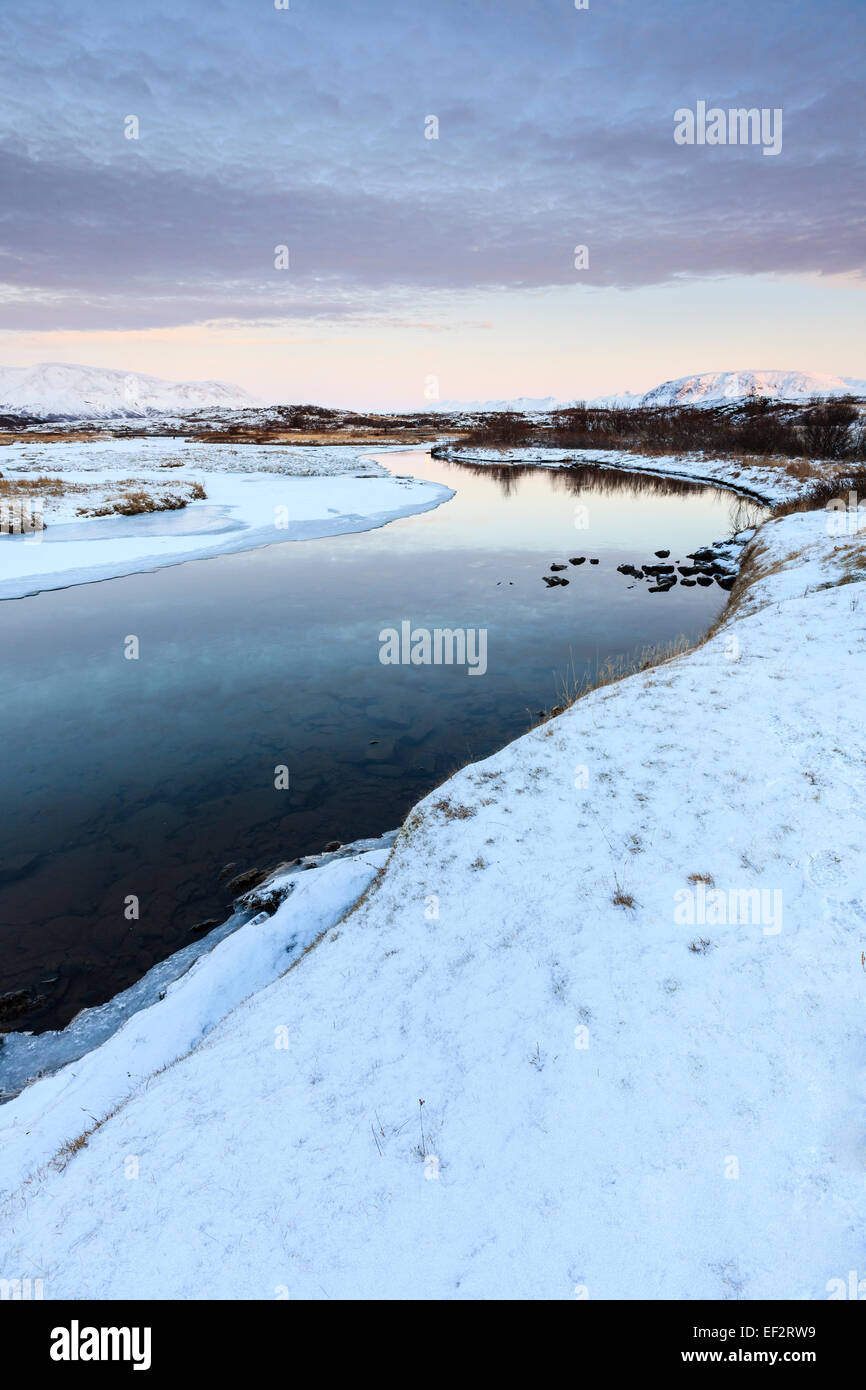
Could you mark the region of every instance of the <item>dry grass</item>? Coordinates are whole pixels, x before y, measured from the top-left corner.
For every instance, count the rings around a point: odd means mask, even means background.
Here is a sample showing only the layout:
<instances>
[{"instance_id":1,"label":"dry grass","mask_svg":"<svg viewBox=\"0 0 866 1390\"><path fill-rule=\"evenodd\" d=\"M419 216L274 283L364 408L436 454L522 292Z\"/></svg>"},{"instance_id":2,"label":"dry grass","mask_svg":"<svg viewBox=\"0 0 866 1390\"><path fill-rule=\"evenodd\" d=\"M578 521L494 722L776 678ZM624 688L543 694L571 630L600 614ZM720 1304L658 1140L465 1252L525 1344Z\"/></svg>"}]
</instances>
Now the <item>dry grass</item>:
<instances>
[{"instance_id":1,"label":"dry grass","mask_svg":"<svg viewBox=\"0 0 866 1390\"><path fill-rule=\"evenodd\" d=\"M75 510L78 516L92 518L116 515L129 516L184 508L192 501L205 500L207 495L201 482L181 483L177 491L162 493L149 491L138 479L122 479L117 485L120 491L103 496L99 503L89 505L85 502ZM70 481L62 477L43 475L24 475L5 477L0 473L0 504L5 500L35 501L49 498L58 499L71 495L84 496L97 490L103 492L102 485Z\"/></svg>"},{"instance_id":2,"label":"dry grass","mask_svg":"<svg viewBox=\"0 0 866 1390\"><path fill-rule=\"evenodd\" d=\"M682 635L665 643L645 646L639 653L631 657L619 656L609 658L597 666L595 672L578 678L572 670L561 678L558 703L539 720L539 725L546 723L595 690L617 683L635 674L666 663L698 646L703 639L693 643Z\"/></svg>"},{"instance_id":3,"label":"dry grass","mask_svg":"<svg viewBox=\"0 0 866 1390\"><path fill-rule=\"evenodd\" d=\"M447 820L464 820L473 817L476 813L475 808L453 803L447 798L434 803L432 810L439 811Z\"/></svg>"},{"instance_id":4,"label":"dry grass","mask_svg":"<svg viewBox=\"0 0 866 1390\"><path fill-rule=\"evenodd\" d=\"M64 1144L49 1162L49 1166L57 1171L63 1171L74 1156L86 1147L90 1138L127 1103L128 1099L115 1107L101 1118L95 1120L92 1126Z\"/></svg>"},{"instance_id":5,"label":"dry grass","mask_svg":"<svg viewBox=\"0 0 866 1390\"><path fill-rule=\"evenodd\" d=\"M828 504L839 501L846 502L849 493L855 494L858 499L866 497L866 469L860 468L841 472L836 464L833 468L826 467L810 475L814 480L813 486L798 497L784 501L774 508L773 517L780 517L793 513L827 508Z\"/></svg>"},{"instance_id":6,"label":"dry grass","mask_svg":"<svg viewBox=\"0 0 866 1390\"><path fill-rule=\"evenodd\" d=\"M612 905L622 906L633 910L636 904L633 896L618 885L611 899Z\"/></svg>"},{"instance_id":7,"label":"dry grass","mask_svg":"<svg viewBox=\"0 0 866 1390\"><path fill-rule=\"evenodd\" d=\"M195 482L187 488L185 494L179 493L154 494L141 487L132 488L113 496L109 496L103 503L89 507L79 507L76 512L80 516L93 518L115 515L129 516L181 509L185 507L192 501L205 499L207 494L201 483Z\"/></svg>"},{"instance_id":8,"label":"dry grass","mask_svg":"<svg viewBox=\"0 0 866 1390\"><path fill-rule=\"evenodd\" d=\"M0 498L5 497L49 496L58 497L69 491L80 492L88 490L85 484L71 484L61 478L42 475L7 478L0 475Z\"/></svg>"}]
</instances>

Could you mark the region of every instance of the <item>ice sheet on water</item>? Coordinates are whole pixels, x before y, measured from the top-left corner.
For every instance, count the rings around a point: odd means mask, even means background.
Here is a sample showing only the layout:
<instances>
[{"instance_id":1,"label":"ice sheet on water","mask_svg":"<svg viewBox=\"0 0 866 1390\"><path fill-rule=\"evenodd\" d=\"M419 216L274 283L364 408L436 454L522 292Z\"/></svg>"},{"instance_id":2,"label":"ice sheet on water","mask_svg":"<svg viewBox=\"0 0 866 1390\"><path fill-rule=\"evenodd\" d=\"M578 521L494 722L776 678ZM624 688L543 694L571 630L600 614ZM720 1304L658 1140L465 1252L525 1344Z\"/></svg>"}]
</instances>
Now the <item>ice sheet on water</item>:
<instances>
[{"instance_id":1,"label":"ice sheet on water","mask_svg":"<svg viewBox=\"0 0 866 1390\"><path fill-rule=\"evenodd\" d=\"M100 517L90 520L51 526L41 535L40 544L87 540L111 541L122 538L141 538L149 536L211 535L246 529L244 522L230 517L226 506L202 505L131 516Z\"/></svg>"}]
</instances>

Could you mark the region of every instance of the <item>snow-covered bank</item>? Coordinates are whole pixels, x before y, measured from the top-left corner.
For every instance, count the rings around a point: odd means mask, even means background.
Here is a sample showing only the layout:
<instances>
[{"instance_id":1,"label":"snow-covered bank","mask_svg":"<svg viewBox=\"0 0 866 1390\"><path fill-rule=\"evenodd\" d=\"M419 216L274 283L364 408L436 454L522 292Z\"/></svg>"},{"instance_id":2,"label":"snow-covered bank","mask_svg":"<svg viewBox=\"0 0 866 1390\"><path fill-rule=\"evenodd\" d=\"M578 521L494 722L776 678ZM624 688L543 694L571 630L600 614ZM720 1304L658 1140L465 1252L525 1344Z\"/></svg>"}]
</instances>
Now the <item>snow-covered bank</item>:
<instances>
[{"instance_id":1,"label":"snow-covered bank","mask_svg":"<svg viewBox=\"0 0 866 1390\"><path fill-rule=\"evenodd\" d=\"M143 438L131 440L100 440L86 443L12 444L0 450L2 477L26 488L32 479L32 498L42 497L35 479L57 477L69 490L60 496L44 495L45 531L0 535L0 599L157 569L164 566L284 541L311 539L372 529L400 517L434 508L454 494L438 484L392 474L353 447L311 448L238 446ZM77 513L84 497L89 511L103 499L116 498L123 482L155 493L195 482L203 484L207 499L175 510L79 519Z\"/></svg>"},{"instance_id":2,"label":"snow-covered bank","mask_svg":"<svg viewBox=\"0 0 866 1390\"><path fill-rule=\"evenodd\" d=\"M0 1263L5 1277L41 1276L46 1297L827 1298L827 1285L865 1262L862 1105L866 853L858 820L866 783L862 695L866 673L866 557L862 538L828 535L826 513L799 513L765 524L752 544L727 622L697 650L592 694L487 760L461 770L410 814L381 879L342 922L336 900L322 941L276 980L271 965L285 945L320 934L324 914L295 893L269 919L245 926L104 1046L0 1109L0 1187L7 1192ZM271 964L242 1004L225 997L227 950L239 968L261 941ZM166 1071L163 1066L211 1023L205 1040ZM372 880L373 854L364 881L345 885L344 907ZM74 1141L108 1115L76 1152ZM195 983L193 1018L182 999Z\"/></svg>"},{"instance_id":3,"label":"snow-covered bank","mask_svg":"<svg viewBox=\"0 0 866 1390\"><path fill-rule=\"evenodd\" d=\"M335 924L366 890L386 861L397 832L390 832L377 840L361 841L338 852L309 857L296 866L284 868L240 901L238 912L203 941L179 951L149 971L140 982L105 1005L84 1011L62 1032L6 1035L0 1058L0 1073L7 1090L17 1083L15 1073L35 1062L52 1069L71 1056L75 1062L22 1093L18 1103L26 1113L31 1100L37 1100L38 1130L23 1136L19 1128L5 1148L1 1191L17 1167L17 1182L31 1171L36 1143L42 1163L51 1158L89 1107L92 1119L122 1103L151 1077L201 1042L210 1029L248 996L284 974L322 932ZM236 924L245 915L248 919L242 929ZM270 916L279 900L279 913ZM270 910L255 910L269 903Z\"/></svg>"},{"instance_id":4,"label":"snow-covered bank","mask_svg":"<svg viewBox=\"0 0 866 1390\"><path fill-rule=\"evenodd\" d=\"M203 978L200 974L183 987L193 991L179 1000L172 995L172 1008L160 1016L159 1037L154 1032L153 1044L163 1050L166 1061L175 1059L178 1040L175 1029L161 1027L171 1013L177 1020L204 987L206 1028L221 1015L213 1010L215 981L233 971L230 991L219 990L220 1006L225 1012L251 990L282 971L328 923L319 914L345 910L354 900L350 894L361 880L363 888L384 859L370 857L391 848L397 832L391 830L376 840L358 841L339 850L310 855L270 873L264 884L239 898L231 916L207 933L156 964L132 985L103 1004L82 1010L65 1028L37 1033L18 1030L0 1035L0 1102L19 1092L34 1078L50 1074L108 1041L135 1014L164 999L168 990L226 938L248 924L252 929L245 937L240 965L231 948L216 957ZM280 944L274 956L267 930L256 933L263 905L288 897L301 887L291 912L293 916L303 903L303 927L288 945ZM126 1098L132 1073L125 1071L128 1044L123 1041L116 1050L119 1061L117 1100ZM180 1034L184 1051L201 1037L194 1022L191 1032ZM342 860L355 859L348 878ZM321 868L314 881L304 875Z\"/></svg>"},{"instance_id":5,"label":"snow-covered bank","mask_svg":"<svg viewBox=\"0 0 866 1390\"><path fill-rule=\"evenodd\" d=\"M717 484L770 503L784 501L801 495L809 485L809 481L786 469L783 464L773 466L742 459L708 456L700 453L685 455L651 455L618 449L574 449L557 446L526 446L511 448L472 448L444 445L433 450L435 456L476 465L509 466L524 465L552 468L564 468L588 465Z\"/></svg>"}]
</instances>

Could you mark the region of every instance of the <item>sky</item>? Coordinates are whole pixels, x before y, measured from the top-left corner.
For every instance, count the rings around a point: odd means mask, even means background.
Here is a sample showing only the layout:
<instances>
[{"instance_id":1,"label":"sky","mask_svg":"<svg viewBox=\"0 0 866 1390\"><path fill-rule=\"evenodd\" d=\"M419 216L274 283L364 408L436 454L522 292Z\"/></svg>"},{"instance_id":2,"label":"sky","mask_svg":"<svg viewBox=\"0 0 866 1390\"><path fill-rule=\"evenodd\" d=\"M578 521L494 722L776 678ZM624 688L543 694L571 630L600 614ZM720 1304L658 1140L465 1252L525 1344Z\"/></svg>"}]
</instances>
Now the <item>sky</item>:
<instances>
[{"instance_id":1,"label":"sky","mask_svg":"<svg viewBox=\"0 0 866 1390\"><path fill-rule=\"evenodd\" d=\"M591 0L580 10L571 0L288 0L153 0L3 0L0 12L0 362L10 367L62 360L182 379L227 379L267 400L378 408L422 408L433 399L495 399L522 395L573 398L648 387L693 372L749 368L804 369L865 378L863 0ZM782 149L771 155L759 144L677 144L675 113L698 104L782 111Z\"/></svg>"}]
</instances>

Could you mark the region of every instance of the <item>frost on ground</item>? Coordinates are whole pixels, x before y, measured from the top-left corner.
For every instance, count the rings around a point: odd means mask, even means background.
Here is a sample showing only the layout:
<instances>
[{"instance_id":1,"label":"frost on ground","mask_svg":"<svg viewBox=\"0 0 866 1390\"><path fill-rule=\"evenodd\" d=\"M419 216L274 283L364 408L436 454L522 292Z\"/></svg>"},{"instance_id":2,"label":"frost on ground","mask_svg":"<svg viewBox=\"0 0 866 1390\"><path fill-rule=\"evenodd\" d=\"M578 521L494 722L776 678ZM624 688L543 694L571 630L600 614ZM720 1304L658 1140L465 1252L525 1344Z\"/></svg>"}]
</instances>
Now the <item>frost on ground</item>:
<instances>
[{"instance_id":1,"label":"frost on ground","mask_svg":"<svg viewBox=\"0 0 866 1390\"><path fill-rule=\"evenodd\" d=\"M43 1277L45 1297L234 1298L826 1298L828 1283L866 1265L863 1122L866 852L859 818L866 785L863 691L866 680L866 547L863 537L829 535L825 512L768 521L751 544L723 626L695 651L592 693L485 761L464 768L413 810L379 879L370 860L358 882L335 881L352 859L306 874L319 901L296 896L220 944L158 1002L82 1061L32 1086L0 1110L0 1187L5 1193L0 1270L5 1277ZM241 1004L226 987L228 957L243 971L247 941L251 959L269 958ZM280 946L319 935L319 942L273 979Z\"/></svg>"},{"instance_id":2,"label":"frost on ground","mask_svg":"<svg viewBox=\"0 0 866 1390\"><path fill-rule=\"evenodd\" d=\"M394 519L437 506L454 494L440 485L394 474L350 446L321 447L241 446L146 438L130 440L96 440L85 443L21 443L0 448L0 530L21 530L10 508L26 507L25 531L35 503L41 506L45 529L30 529L28 534L0 534L0 599L155 569L163 566L288 540L310 539L371 529ZM132 497L136 514L125 515Z\"/></svg>"}]
</instances>

